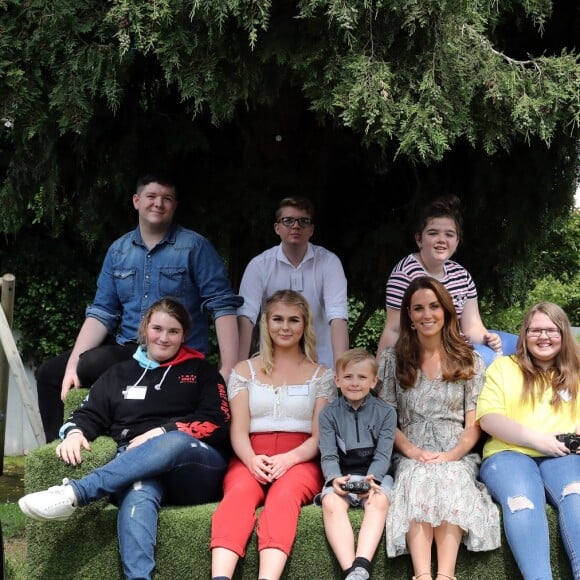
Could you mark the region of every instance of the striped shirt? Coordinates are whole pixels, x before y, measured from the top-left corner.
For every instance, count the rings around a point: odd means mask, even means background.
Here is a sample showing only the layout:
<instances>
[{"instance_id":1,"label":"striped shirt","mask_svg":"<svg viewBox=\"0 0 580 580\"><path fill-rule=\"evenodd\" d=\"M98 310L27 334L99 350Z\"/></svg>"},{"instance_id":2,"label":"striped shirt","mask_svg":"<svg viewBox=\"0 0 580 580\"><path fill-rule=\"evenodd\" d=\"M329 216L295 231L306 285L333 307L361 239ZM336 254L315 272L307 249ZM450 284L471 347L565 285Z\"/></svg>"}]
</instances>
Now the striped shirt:
<instances>
[{"instance_id":1,"label":"striped shirt","mask_svg":"<svg viewBox=\"0 0 580 580\"><path fill-rule=\"evenodd\" d=\"M386 306L395 309L400 310L403 296L411 281L420 276L430 275L423 267L414 254L410 254L399 262L393 269L386 284ZM468 271L457 263L451 260L447 260L444 265L445 274L441 282L451 294L458 318L460 318L467 300L472 299L477 299L477 292L474 281Z\"/></svg>"}]
</instances>

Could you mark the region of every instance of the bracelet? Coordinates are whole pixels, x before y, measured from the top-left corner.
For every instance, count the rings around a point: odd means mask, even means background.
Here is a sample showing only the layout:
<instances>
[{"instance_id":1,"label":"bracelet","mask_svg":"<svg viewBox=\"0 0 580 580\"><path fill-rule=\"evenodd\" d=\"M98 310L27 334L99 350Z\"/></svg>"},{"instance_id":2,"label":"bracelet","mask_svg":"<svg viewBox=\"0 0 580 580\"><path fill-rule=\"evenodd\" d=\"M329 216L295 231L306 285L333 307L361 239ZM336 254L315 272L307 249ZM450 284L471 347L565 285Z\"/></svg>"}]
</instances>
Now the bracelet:
<instances>
[{"instance_id":1,"label":"bracelet","mask_svg":"<svg viewBox=\"0 0 580 580\"><path fill-rule=\"evenodd\" d=\"M75 428L70 430L66 433L65 440L70 434L75 433L81 433L79 434L83 435L83 433L81 429Z\"/></svg>"}]
</instances>

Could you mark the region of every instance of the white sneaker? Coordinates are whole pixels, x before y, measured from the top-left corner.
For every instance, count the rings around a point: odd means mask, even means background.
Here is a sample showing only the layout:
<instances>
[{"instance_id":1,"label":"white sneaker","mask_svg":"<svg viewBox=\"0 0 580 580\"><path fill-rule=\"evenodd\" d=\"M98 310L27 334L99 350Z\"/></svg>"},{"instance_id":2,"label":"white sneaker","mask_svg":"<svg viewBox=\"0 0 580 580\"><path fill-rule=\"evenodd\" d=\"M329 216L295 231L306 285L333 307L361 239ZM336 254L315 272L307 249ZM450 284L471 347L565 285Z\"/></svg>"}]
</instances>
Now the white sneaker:
<instances>
[{"instance_id":1,"label":"white sneaker","mask_svg":"<svg viewBox=\"0 0 580 580\"><path fill-rule=\"evenodd\" d=\"M64 477L62 485L50 487L48 490L32 493L23 497L18 500L19 507L26 516L39 521L49 521L64 520L70 517L76 508L73 504L76 498L72 486L69 485L69 480Z\"/></svg>"}]
</instances>

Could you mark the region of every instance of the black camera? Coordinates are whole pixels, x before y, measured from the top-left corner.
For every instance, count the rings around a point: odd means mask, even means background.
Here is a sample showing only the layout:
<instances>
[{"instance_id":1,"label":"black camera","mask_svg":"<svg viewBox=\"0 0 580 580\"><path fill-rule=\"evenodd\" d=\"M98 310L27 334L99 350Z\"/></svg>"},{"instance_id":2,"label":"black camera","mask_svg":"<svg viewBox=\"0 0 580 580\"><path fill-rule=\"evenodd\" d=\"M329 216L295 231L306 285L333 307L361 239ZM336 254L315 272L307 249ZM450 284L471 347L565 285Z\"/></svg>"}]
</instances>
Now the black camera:
<instances>
[{"instance_id":1,"label":"black camera","mask_svg":"<svg viewBox=\"0 0 580 580\"><path fill-rule=\"evenodd\" d=\"M370 483L366 481L349 481L340 485L341 489L350 493L358 494L367 493L370 489Z\"/></svg>"},{"instance_id":2,"label":"black camera","mask_svg":"<svg viewBox=\"0 0 580 580\"><path fill-rule=\"evenodd\" d=\"M572 453L576 453L580 445L580 435L573 433L566 433L557 435L557 439L565 444L565 445Z\"/></svg>"}]
</instances>

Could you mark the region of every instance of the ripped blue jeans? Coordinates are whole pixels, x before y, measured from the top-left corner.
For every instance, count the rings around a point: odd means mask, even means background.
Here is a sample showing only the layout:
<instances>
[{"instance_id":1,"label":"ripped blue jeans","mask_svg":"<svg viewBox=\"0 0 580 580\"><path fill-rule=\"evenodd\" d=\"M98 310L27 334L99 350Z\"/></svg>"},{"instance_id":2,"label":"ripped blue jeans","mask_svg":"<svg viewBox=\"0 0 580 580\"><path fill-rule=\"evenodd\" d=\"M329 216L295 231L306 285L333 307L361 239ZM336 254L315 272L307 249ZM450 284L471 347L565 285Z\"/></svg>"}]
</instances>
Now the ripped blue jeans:
<instances>
[{"instance_id":1,"label":"ripped blue jeans","mask_svg":"<svg viewBox=\"0 0 580 580\"><path fill-rule=\"evenodd\" d=\"M94 470L82 479L70 481L80 507L110 494L119 508L117 524L120 553L126 579L143 580L151 578L155 564L154 553L156 542L159 507L164 504L181 505L192 505L218 501L222 495L222 483L228 463L216 449L180 431L171 431L163 435L155 437L132 449L120 447L117 455L112 461Z\"/></svg>"},{"instance_id":2,"label":"ripped blue jeans","mask_svg":"<svg viewBox=\"0 0 580 580\"><path fill-rule=\"evenodd\" d=\"M525 580L551 580L550 547L545 506L547 500L558 512L560 533L569 558L574 579L580 580L580 455L572 454L562 457L543 457L535 458L515 451L503 451L484 459L480 469L480 478L484 482L495 501L501 504L504 529L511 551Z\"/></svg>"}]
</instances>

